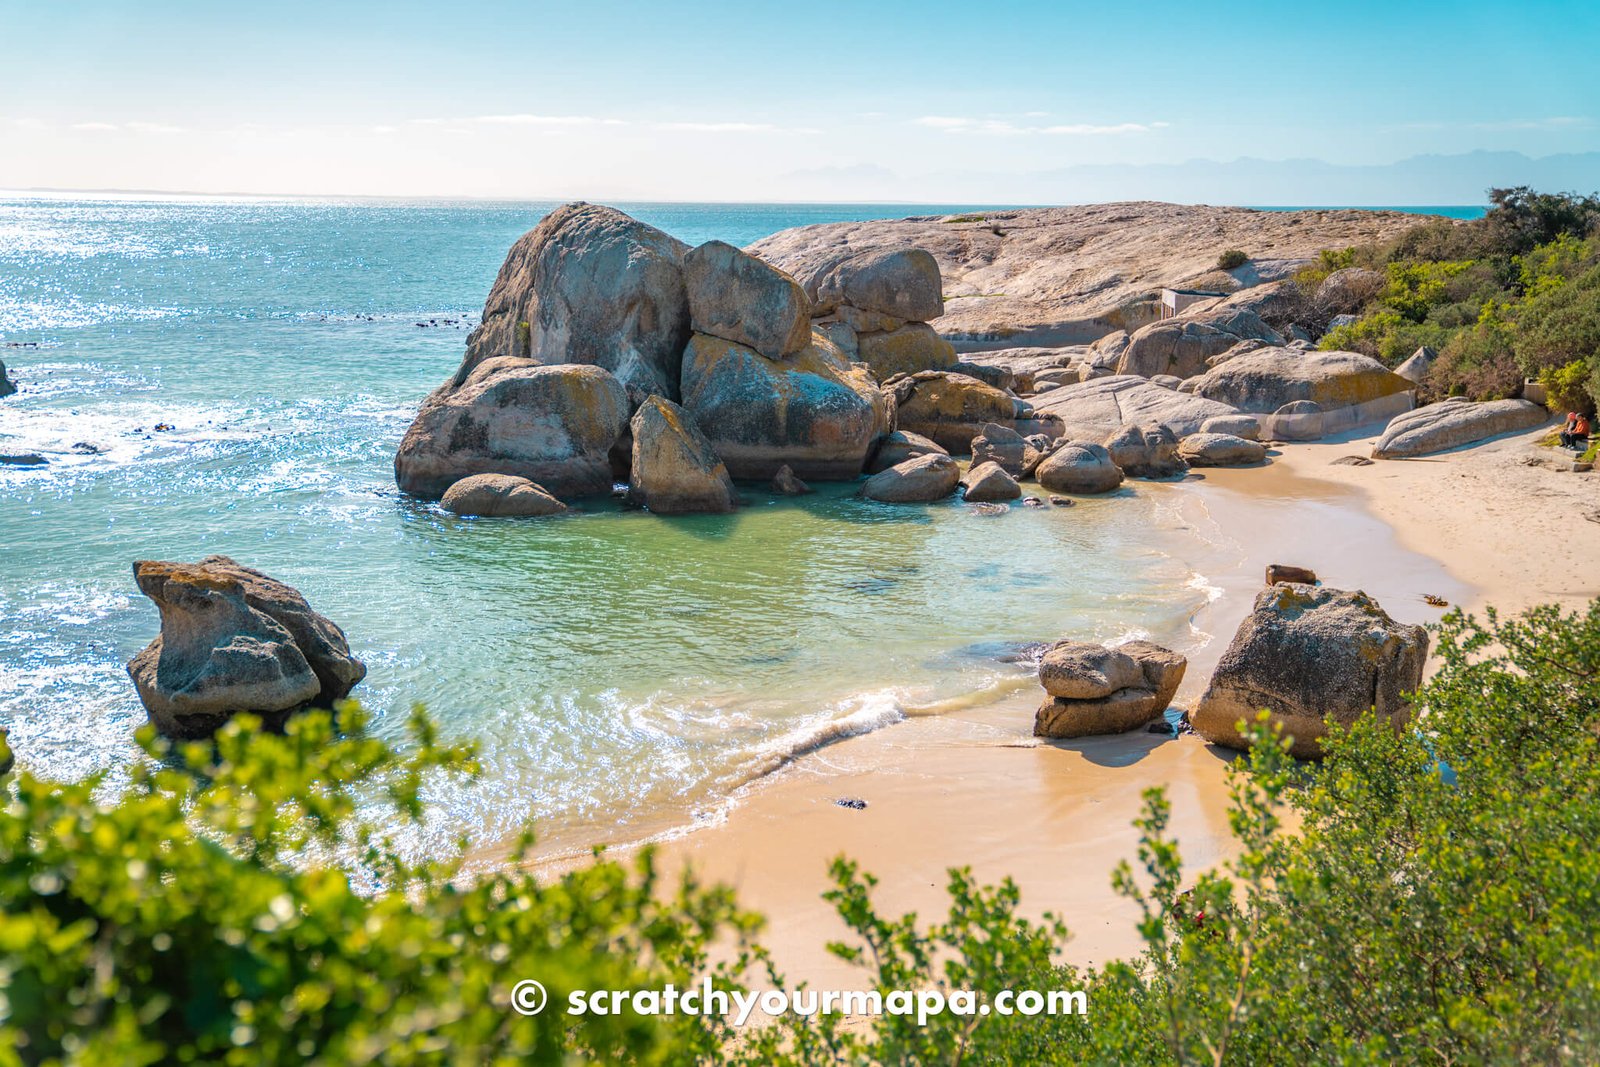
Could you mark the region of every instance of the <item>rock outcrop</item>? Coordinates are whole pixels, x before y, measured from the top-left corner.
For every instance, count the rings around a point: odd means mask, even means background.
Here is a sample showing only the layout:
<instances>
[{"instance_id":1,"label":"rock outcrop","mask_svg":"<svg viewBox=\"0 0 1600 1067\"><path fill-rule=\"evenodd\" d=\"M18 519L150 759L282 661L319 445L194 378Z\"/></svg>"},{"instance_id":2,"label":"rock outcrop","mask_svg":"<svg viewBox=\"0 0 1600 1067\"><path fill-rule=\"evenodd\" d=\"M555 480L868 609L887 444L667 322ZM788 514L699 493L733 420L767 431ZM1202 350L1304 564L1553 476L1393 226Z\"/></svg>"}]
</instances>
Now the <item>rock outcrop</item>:
<instances>
[{"instance_id":1,"label":"rock outcrop","mask_svg":"<svg viewBox=\"0 0 1600 1067\"><path fill-rule=\"evenodd\" d=\"M404 438L395 459L396 482L403 491L427 499L437 499L454 483L473 474L496 473L527 478L563 499L608 492L614 478L608 454L626 426L630 410L627 392L616 377L594 365L544 366L523 358L499 357L479 363L459 385L448 383L427 398Z\"/></svg>"},{"instance_id":2,"label":"rock outcrop","mask_svg":"<svg viewBox=\"0 0 1600 1067\"><path fill-rule=\"evenodd\" d=\"M811 343L810 306L805 293L793 278L751 255L721 241L709 241L683 255L683 273L692 331L744 345L773 361L796 353Z\"/></svg>"},{"instance_id":3,"label":"rock outcrop","mask_svg":"<svg viewBox=\"0 0 1600 1067\"><path fill-rule=\"evenodd\" d=\"M1371 451L1374 458L1395 459L1426 455L1507 433L1527 430L1542 425L1550 416L1543 406L1521 399L1474 402L1461 398L1450 398L1394 417Z\"/></svg>"},{"instance_id":4,"label":"rock outcrop","mask_svg":"<svg viewBox=\"0 0 1600 1067\"><path fill-rule=\"evenodd\" d=\"M1200 425L1199 432L1225 434L1251 441L1259 440L1261 429L1259 420L1253 415L1242 414L1217 416L1208 419Z\"/></svg>"},{"instance_id":5,"label":"rock outcrop","mask_svg":"<svg viewBox=\"0 0 1600 1067\"><path fill-rule=\"evenodd\" d=\"M310 706L327 707L344 698L365 675L364 663L352 656L343 631L312 609L296 590L225 556L210 556L196 564L144 561L134 563L134 575L141 591L155 602L161 613L161 633L128 663L128 672L153 724L165 735L182 738L207 737L237 712L257 714L268 728L279 728L291 712Z\"/></svg>"},{"instance_id":6,"label":"rock outcrop","mask_svg":"<svg viewBox=\"0 0 1600 1067\"><path fill-rule=\"evenodd\" d=\"M944 314L941 269L933 255L915 245L866 249L845 248L802 259L792 266L777 257L768 260L792 273L812 299L818 316L836 313L842 306L876 314L900 322L927 322Z\"/></svg>"},{"instance_id":7,"label":"rock outcrop","mask_svg":"<svg viewBox=\"0 0 1600 1067\"><path fill-rule=\"evenodd\" d=\"M684 409L663 397L648 397L631 418L632 452L630 499L656 514L725 513L735 510L739 499L724 463Z\"/></svg>"},{"instance_id":8,"label":"rock outcrop","mask_svg":"<svg viewBox=\"0 0 1600 1067\"><path fill-rule=\"evenodd\" d=\"M1136 641L1113 648L1087 643L1061 642L1043 655L1039 670L1040 681L1049 697L1036 714L1034 735L1049 738L1068 738L1124 732L1138 728L1164 712L1182 681L1188 661L1183 656L1150 642Z\"/></svg>"},{"instance_id":9,"label":"rock outcrop","mask_svg":"<svg viewBox=\"0 0 1600 1067\"><path fill-rule=\"evenodd\" d=\"M884 392L894 397L897 427L927 437L951 452L970 452L971 442L987 424L1007 425L1031 413L1031 406L974 378L952 372L924 371L892 379L884 384Z\"/></svg>"},{"instance_id":10,"label":"rock outcrop","mask_svg":"<svg viewBox=\"0 0 1600 1067\"><path fill-rule=\"evenodd\" d=\"M853 364L821 333L813 331L810 345L783 361L768 360L749 347L706 335L694 335L683 358L682 403L734 479L769 480L781 466L788 465L799 478L810 480L845 480L859 476L872 450L891 427L892 409L865 368Z\"/></svg>"},{"instance_id":11,"label":"rock outcrop","mask_svg":"<svg viewBox=\"0 0 1600 1067\"><path fill-rule=\"evenodd\" d=\"M1004 502L1020 498L1022 494L1020 487L1014 478L996 462L987 461L974 464L961 479L964 490L964 499L971 503Z\"/></svg>"},{"instance_id":12,"label":"rock outcrop","mask_svg":"<svg viewBox=\"0 0 1600 1067\"><path fill-rule=\"evenodd\" d=\"M1180 476L1186 472L1188 464L1179 452L1179 440L1170 428L1162 423L1150 428L1129 423L1111 435L1103 443L1112 461L1129 477L1160 479Z\"/></svg>"},{"instance_id":13,"label":"rock outcrop","mask_svg":"<svg viewBox=\"0 0 1600 1067\"><path fill-rule=\"evenodd\" d=\"M568 510L565 504L538 485L525 478L501 474L487 473L469 476L454 483L444 492L440 502L445 509L464 517L536 517L558 514Z\"/></svg>"},{"instance_id":14,"label":"rock outcrop","mask_svg":"<svg viewBox=\"0 0 1600 1067\"><path fill-rule=\"evenodd\" d=\"M972 465L976 466L988 462L995 463L1014 479L1031 474L1044 455L1038 450L1021 434L1011 427L990 423L983 426L978 436L971 440Z\"/></svg>"},{"instance_id":15,"label":"rock outcrop","mask_svg":"<svg viewBox=\"0 0 1600 1067\"><path fill-rule=\"evenodd\" d=\"M466 357L455 381L458 386L484 361L499 357L526 358L543 365L592 364L612 372L625 388L634 407L651 393L678 398L679 363L690 332L690 311L682 272L687 245L613 208L573 202L555 209L513 245L488 296L481 323L469 337Z\"/></svg>"},{"instance_id":16,"label":"rock outcrop","mask_svg":"<svg viewBox=\"0 0 1600 1067\"><path fill-rule=\"evenodd\" d=\"M1396 374L1414 384L1421 384L1427 376L1438 356L1437 351L1430 346L1421 346L1394 370Z\"/></svg>"},{"instance_id":17,"label":"rock outcrop","mask_svg":"<svg viewBox=\"0 0 1600 1067\"><path fill-rule=\"evenodd\" d=\"M910 459L868 478L861 490L867 499L891 503L926 503L940 500L954 494L961 477L960 465L949 455L932 454Z\"/></svg>"},{"instance_id":18,"label":"rock outcrop","mask_svg":"<svg viewBox=\"0 0 1600 1067\"><path fill-rule=\"evenodd\" d=\"M886 437L872 458L867 468L868 474L875 474L913 458L925 455L949 454L947 450L933 441L919 434L897 429Z\"/></svg>"},{"instance_id":19,"label":"rock outcrop","mask_svg":"<svg viewBox=\"0 0 1600 1067\"><path fill-rule=\"evenodd\" d=\"M1203 374L1194 391L1199 397L1223 403L1246 412L1271 413L1293 401L1312 401L1325 411L1361 405L1411 391L1413 384L1393 373L1373 358L1353 352L1329 351L1304 351L1280 347L1266 347L1234 357Z\"/></svg>"},{"instance_id":20,"label":"rock outcrop","mask_svg":"<svg viewBox=\"0 0 1600 1067\"><path fill-rule=\"evenodd\" d=\"M1299 758L1318 758L1329 723L1349 724L1372 710L1400 727L1409 719L1409 709L1404 696L1420 685L1429 640L1423 627L1396 623L1368 594L1293 583L1277 583L1262 591L1218 664L1207 690L1190 717L1193 728L1208 740L1233 748L1247 747L1235 724L1253 722L1259 710L1267 709L1293 740L1291 752Z\"/></svg>"},{"instance_id":21,"label":"rock outcrop","mask_svg":"<svg viewBox=\"0 0 1600 1067\"><path fill-rule=\"evenodd\" d=\"M1224 308L1190 318L1173 318L1152 323L1135 331L1117 359L1115 373L1141 376L1172 375L1181 379L1205 373L1210 360L1249 340L1281 345L1285 340L1267 325L1254 310L1235 308Z\"/></svg>"},{"instance_id":22,"label":"rock outcrop","mask_svg":"<svg viewBox=\"0 0 1600 1067\"><path fill-rule=\"evenodd\" d=\"M1145 426L1166 425L1180 438L1199 431L1207 420L1221 416L1238 415L1237 409L1227 404L1194 396L1157 385L1142 377L1119 375L1063 386L1033 400L1035 413L1059 417L1065 437L1100 441L1130 422Z\"/></svg>"},{"instance_id":23,"label":"rock outcrop","mask_svg":"<svg viewBox=\"0 0 1600 1067\"><path fill-rule=\"evenodd\" d=\"M1035 479L1042 487L1053 492L1089 495L1111 492L1120 486L1124 478L1122 470L1115 464L1104 446L1092 442L1070 441L1060 446L1041 461L1035 472Z\"/></svg>"},{"instance_id":24,"label":"rock outcrop","mask_svg":"<svg viewBox=\"0 0 1600 1067\"><path fill-rule=\"evenodd\" d=\"M1267 450L1260 443L1231 435L1219 433L1199 433L1183 438L1178 447L1178 453L1188 465L1196 467L1228 467L1249 465L1264 462Z\"/></svg>"},{"instance_id":25,"label":"rock outcrop","mask_svg":"<svg viewBox=\"0 0 1600 1067\"><path fill-rule=\"evenodd\" d=\"M928 370L945 370L953 368L958 360L952 345L924 323L908 323L889 331L858 333L856 340L859 361L866 363L878 381L884 382L896 376Z\"/></svg>"},{"instance_id":26,"label":"rock outcrop","mask_svg":"<svg viewBox=\"0 0 1600 1067\"><path fill-rule=\"evenodd\" d=\"M1215 271L1219 248L1251 249L1253 261L1240 277L1251 285L1286 279L1326 250L1386 239L1425 220L1420 216L1394 212L1314 210L1277 212L1142 202L992 211L976 216L922 216L897 220L827 224L787 230L757 242L748 249L805 283L843 256L860 251L924 249L936 260L945 295L939 331L962 348L1089 343L1120 328L1135 329L1154 316L1155 305L1147 296L1163 286L1191 287L1200 279L1224 281ZM1225 279L1229 288L1241 284L1240 279Z\"/></svg>"}]
</instances>

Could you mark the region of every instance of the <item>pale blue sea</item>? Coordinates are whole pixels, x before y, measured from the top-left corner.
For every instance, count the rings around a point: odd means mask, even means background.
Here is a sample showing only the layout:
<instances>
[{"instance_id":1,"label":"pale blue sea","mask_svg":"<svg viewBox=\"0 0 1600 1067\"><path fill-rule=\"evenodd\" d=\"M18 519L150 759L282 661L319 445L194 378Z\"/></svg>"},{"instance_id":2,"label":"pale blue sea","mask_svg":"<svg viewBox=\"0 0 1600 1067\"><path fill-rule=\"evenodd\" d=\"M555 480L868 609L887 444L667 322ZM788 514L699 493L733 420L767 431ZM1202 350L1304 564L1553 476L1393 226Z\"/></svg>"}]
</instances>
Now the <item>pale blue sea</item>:
<instances>
[{"instance_id":1,"label":"pale blue sea","mask_svg":"<svg viewBox=\"0 0 1600 1067\"><path fill-rule=\"evenodd\" d=\"M863 502L845 485L797 503L752 490L737 516L663 519L597 502L559 521L463 521L397 494L391 456L420 400L453 371L507 247L552 204L20 196L0 200L0 355L22 391L0 402L0 453L41 452L45 468L0 467L0 719L23 763L68 778L127 761L142 713L122 665L158 631L157 613L131 583L132 560L227 554L294 584L344 628L370 674L357 692L393 735L413 702L427 703L451 735L479 740L486 756L482 782L434 793L439 829L495 841L533 816L570 843L627 839L635 827L712 812L734 788L816 741L1025 684L1027 671L1003 655L1022 642L1142 632L1177 641L1206 595L1204 577L1159 540L1182 522L1138 490L1066 511L1020 509L992 517L958 503L908 510ZM634 205L619 206L693 244L714 237L742 245L790 225L972 209L978 205Z\"/></svg>"}]
</instances>

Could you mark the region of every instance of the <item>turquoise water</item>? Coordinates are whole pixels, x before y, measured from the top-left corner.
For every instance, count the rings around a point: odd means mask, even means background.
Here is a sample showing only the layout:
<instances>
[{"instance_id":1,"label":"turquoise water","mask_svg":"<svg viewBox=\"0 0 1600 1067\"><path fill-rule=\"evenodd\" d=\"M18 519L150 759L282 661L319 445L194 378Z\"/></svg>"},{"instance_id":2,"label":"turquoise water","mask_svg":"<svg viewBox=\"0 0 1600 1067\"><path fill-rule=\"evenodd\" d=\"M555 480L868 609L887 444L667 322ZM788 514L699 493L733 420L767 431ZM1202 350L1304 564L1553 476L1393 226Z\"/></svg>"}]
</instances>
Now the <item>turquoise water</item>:
<instances>
[{"instance_id":1,"label":"turquoise water","mask_svg":"<svg viewBox=\"0 0 1600 1067\"><path fill-rule=\"evenodd\" d=\"M796 503L749 488L749 506L735 516L661 519L599 501L554 522L463 521L397 494L391 456L420 399L452 372L505 249L551 205L226 200L0 199L0 354L22 391L0 403L0 452L42 452L46 468L0 467L0 716L23 762L69 777L130 759L132 730L144 719L122 665L158 632L157 612L132 586L131 561L224 553L290 582L344 628L370 674L357 693L379 715L378 730L397 733L412 702L426 702L452 735L482 742L487 772L481 784L435 792L438 831L497 839L536 815L555 838L576 843L626 839L640 826L714 811L730 790L816 742L1026 684L1027 667L1008 660L1017 645L1071 634L1104 639L1135 631L1175 640L1207 593L1191 565L1163 548L1182 521L1148 489L1064 509L897 508L862 501L845 485ZM791 224L934 211L974 207L623 205L685 240L745 243Z\"/></svg>"}]
</instances>

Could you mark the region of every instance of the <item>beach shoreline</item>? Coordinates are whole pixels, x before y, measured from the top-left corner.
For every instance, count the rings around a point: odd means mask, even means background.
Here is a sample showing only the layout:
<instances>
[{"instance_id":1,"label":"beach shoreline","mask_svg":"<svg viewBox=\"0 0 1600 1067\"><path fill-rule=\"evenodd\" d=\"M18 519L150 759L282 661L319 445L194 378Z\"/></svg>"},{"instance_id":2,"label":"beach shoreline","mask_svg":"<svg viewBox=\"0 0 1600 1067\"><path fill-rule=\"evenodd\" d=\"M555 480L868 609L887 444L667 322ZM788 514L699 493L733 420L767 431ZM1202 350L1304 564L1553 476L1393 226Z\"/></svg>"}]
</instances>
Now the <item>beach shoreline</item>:
<instances>
[{"instance_id":1,"label":"beach shoreline","mask_svg":"<svg viewBox=\"0 0 1600 1067\"><path fill-rule=\"evenodd\" d=\"M1226 768L1232 754L1190 734L1172 737L1144 732L1069 741L1038 741L1030 733L1041 691L1029 685L990 704L904 721L818 748L738 791L721 819L656 836L657 859L670 880L685 871L735 887L743 904L768 916L762 940L784 973L825 987L849 985L861 972L827 953L824 944L848 934L822 896L833 856L848 856L882 879L876 893L886 915L914 910L926 920L946 910L947 868L970 865L982 881L1017 880L1025 914L1057 913L1073 932L1067 959L1093 965L1139 952L1134 910L1109 888L1112 868L1136 854L1135 818L1146 788L1164 786L1173 805L1172 828L1191 873L1228 857ZM1365 589L1401 622L1435 623L1447 609L1426 603L1427 594L1477 612L1491 604L1508 613L1553 600L1575 608L1600 586L1600 538L1573 546L1560 507L1523 516L1513 527L1500 520L1496 479L1517 470L1545 492L1581 501L1585 477L1527 465L1542 429L1421 460L1344 466L1335 459L1369 454L1373 426L1320 442L1277 446L1265 468L1205 470L1180 483L1136 483L1136 491L1166 495L1195 525L1194 550L1214 568L1232 552L1232 564L1206 576L1217 592L1195 617L1188 670L1173 707L1192 707L1235 628L1250 608L1268 562L1310 566L1331 586ZM554 872L578 862L569 856L548 858L539 866ZM1507 565L1507 538L1519 544L1517 568ZM866 801L863 810L839 805L842 799Z\"/></svg>"}]
</instances>

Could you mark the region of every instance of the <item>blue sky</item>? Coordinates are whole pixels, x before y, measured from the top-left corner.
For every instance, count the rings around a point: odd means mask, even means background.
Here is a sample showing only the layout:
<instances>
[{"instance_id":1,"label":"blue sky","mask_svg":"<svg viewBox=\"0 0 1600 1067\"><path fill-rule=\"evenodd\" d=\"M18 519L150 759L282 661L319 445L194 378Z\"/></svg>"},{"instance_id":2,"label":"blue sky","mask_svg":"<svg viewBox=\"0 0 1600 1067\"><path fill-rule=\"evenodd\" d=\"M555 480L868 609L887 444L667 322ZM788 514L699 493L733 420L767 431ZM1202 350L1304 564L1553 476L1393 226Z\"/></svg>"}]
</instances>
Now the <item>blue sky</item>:
<instances>
[{"instance_id":1,"label":"blue sky","mask_svg":"<svg viewBox=\"0 0 1600 1067\"><path fill-rule=\"evenodd\" d=\"M981 189L990 200L1070 199L1074 177L1038 177L1095 164L1134 168L1246 157L1380 166L1414 155L1508 149L1532 157L1600 151L1600 3L1089 4L1075 3L664 3L272 3L265 5L0 0L0 40L7 42L7 74L0 92L0 187L140 188L227 191L677 199L940 199ZM1304 202L1286 171L1282 202Z\"/></svg>"}]
</instances>

